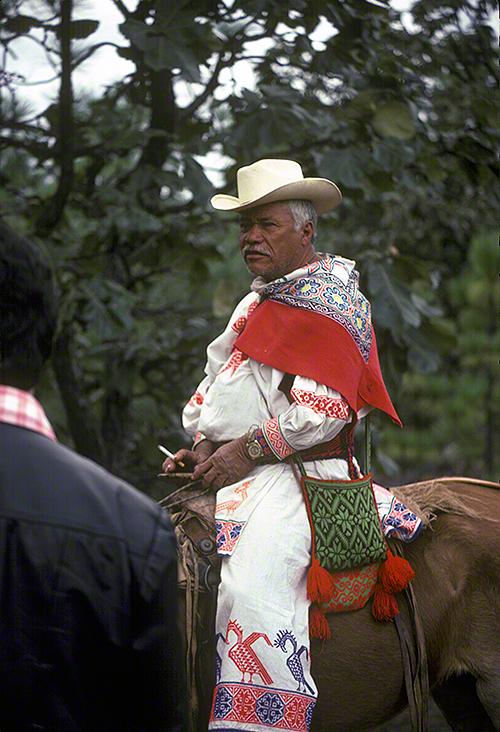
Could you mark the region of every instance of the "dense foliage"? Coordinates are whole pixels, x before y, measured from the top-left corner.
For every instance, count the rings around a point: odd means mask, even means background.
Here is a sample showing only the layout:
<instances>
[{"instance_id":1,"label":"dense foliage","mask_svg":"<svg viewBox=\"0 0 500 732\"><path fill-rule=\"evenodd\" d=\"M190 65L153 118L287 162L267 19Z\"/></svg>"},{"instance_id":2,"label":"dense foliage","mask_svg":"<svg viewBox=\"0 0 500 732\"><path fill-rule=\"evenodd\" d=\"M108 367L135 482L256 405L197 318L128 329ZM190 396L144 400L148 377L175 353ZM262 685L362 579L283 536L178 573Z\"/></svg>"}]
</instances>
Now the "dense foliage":
<instances>
[{"instance_id":1,"label":"dense foliage","mask_svg":"<svg viewBox=\"0 0 500 732\"><path fill-rule=\"evenodd\" d=\"M402 432L377 420L378 468L393 480L453 471L495 477L493 434L495 424L494 363L496 242L495 98L498 79L489 17L495 5L482 0L416 1L405 24L387 2L327 0L281 2L270 0L185 0L174 3L141 0L133 11L121 0L111 0L124 16L117 53L133 62L135 71L92 98L74 91L73 72L100 47L91 41L99 20L74 18L76 0L3 1L0 11L0 38L7 63L2 76L2 145L0 212L12 225L43 242L57 270L63 309L52 368L39 391L61 438L151 493L164 490L154 478L161 460L156 443L176 447L184 440L178 412L201 376L205 343L218 331L249 280L237 257L235 221L212 213L207 202L214 190L202 166L208 155L225 165L225 180L220 190L233 192L235 168L262 157L289 157L300 161L306 174L333 178L344 191L344 206L321 220L320 248L357 259L364 290L372 301L384 371L407 428ZM37 115L24 103L9 50L20 35L44 45L60 79L58 99ZM242 63L253 66L254 74L246 87L241 84Z\"/></svg>"}]
</instances>

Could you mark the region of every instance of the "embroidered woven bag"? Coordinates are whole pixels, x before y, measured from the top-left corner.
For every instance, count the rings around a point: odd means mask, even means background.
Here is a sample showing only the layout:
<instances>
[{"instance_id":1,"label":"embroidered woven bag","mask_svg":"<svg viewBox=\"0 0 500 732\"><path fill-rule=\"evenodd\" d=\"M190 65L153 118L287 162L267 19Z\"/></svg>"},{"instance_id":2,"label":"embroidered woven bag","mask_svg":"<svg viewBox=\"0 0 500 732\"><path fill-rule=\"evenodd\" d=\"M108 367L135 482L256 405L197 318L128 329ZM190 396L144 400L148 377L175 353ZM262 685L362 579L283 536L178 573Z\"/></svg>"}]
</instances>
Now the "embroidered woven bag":
<instances>
[{"instance_id":1,"label":"embroidered woven bag","mask_svg":"<svg viewBox=\"0 0 500 732\"><path fill-rule=\"evenodd\" d=\"M414 576L412 568L404 558L394 556L387 544L383 534L373 489L371 473L357 478L352 455L352 441L346 450L351 480L326 480L307 475L301 458L297 454L293 457L292 465L302 488L312 535L311 562L307 577L307 593L312 602L310 613L310 632L313 637L330 638L330 629L325 613L360 608L374 592L372 613L377 620L390 620L399 612L394 593L401 591ZM346 584L347 596L342 591L342 583ZM356 586L356 596L352 597L351 590Z\"/></svg>"},{"instance_id":2,"label":"embroidered woven bag","mask_svg":"<svg viewBox=\"0 0 500 732\"><path fill-rule=\"evenodd\" d=\"M301 473L301 483L309 516L313 539L313 558L317 559L321 566L331 571L348 570L385 560L387 547L383 536L373 491L371 475L351 480L325 480L307 475L300 459L296 461Z\"/></svg>"}]
</instances>

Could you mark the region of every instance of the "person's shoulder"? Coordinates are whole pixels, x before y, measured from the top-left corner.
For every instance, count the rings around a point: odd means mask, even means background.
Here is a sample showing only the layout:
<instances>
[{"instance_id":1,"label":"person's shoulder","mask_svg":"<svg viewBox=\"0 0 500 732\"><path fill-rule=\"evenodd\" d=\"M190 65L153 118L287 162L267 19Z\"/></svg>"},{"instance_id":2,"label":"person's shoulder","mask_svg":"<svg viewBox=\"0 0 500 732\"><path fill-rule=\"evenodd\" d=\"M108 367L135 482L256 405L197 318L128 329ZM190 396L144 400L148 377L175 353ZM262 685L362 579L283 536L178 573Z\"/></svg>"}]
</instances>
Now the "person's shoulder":
<instances>
[{"instance_id":1,"label":"person's shoulder","mask_svg":"<svg viewBox=\"0 0 500 732\"><path fill-rule=\"evenodd\" d=\"M167 512L148 496L121 478L110 472L93 461L78 454L63 445L58 445L61 456L83 479L83 499L89 509L95 515L85 514L99 532L111 531L127 545L135 566L136 560L140 562L135 568L138 575L142 573L143 560L147 560L150 572L161 573L165 561L175 561L176 553L176 541L173 527Z\"/></svg>"},{"instance_id":2,"label":"person's shoulder","mask_svg":"<svg viewBox=\"0 0 500 732\"><path fill-rule=\"evenodd\" d=\"M121 540L130 540L142 550L153 533L158 529L170 531L170 525L165 513L157 503L122 479L90 459L79 454L70 448L34 432L9 425L0 425L3 444L10 447L0 459L6 490L3 498L6 508L19 516L42 522L114 537Z\"/></svg>"},{"instance_id":3,"label":"person's shoulder","mask_svg":"<svg viewBox=\"0 0 500 732\"><path fill-rule=\"evenodd\" d=\"M142 534L142 529L146 529L145 523L156 522L165 526L170 526L165 513L157 503L144 493L140 491L125 480L116 475L89 458L83 456L66 446L60 444L53 446L58 450L61 460L65 462L69 468L84 478L85 487L97 485L104 496L111 500L121 515L121 522L130 529L135 526L139 526L138 534Z\"/></svg>"},{"instance_id":4,"label":"person's shoulder","mask_svg":"<svg viewBox=\"0 0 500 732\"><path fill-rule=\"evenodd\" d=\"M44 447L54 461L54 467L59 469L73 472L82 478L91 478L101 484L104 490L121 491L132 500L141 501L145 501L148 505L151 501L125 481L92 459L84 456L80 454L73 449L59 442L52 442Z\"/></svg>"}]
</instances>

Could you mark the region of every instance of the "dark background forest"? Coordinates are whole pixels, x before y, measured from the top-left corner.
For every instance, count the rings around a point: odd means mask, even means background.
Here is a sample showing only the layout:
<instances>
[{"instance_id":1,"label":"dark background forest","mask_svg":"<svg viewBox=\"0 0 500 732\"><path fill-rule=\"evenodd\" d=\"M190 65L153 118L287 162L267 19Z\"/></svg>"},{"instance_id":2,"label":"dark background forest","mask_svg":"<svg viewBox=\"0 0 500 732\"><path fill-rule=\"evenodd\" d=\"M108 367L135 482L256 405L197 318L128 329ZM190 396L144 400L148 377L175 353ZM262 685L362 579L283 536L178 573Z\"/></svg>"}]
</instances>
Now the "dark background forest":
<instances>
[{"instance_id":1,"label":"dark background forest","mask_svg":"<svg viewBox=\"0 0 500 732\"><path fill-rule=\"evenodd\" d=\"M332 178L344 192L343 206L320 220L318 248L356 259L364 291L371 301L385 378L406 428L400 430L380 415L374 420L375 475L389 485L447 473L498 479L499 459L494 440L499 418L498 367L499 251L497 241L498 197L498 85L497 38L491 21L497 5L482 0L414 1L406 21L385 0L292 0L286 3L271 0L111 1L121 13L120 40L109 39L117 54L133 63L133 71L102 90L79 92L73 75L103 44L92 41L99 22L78 0L2 1L0 7L2 70L0 213L15 229L41 244L55 267L62 306L53 361L37 391L61 439L157 498L168 490L156 475L162 460L157 443L176 449L186 443L179 412L201 378L206 343L218 333L251 280L239 259L235 219L212 211L207 201L216 191L235 193L235 169L265 156L299 160L306 175ZM14 45L22 37L43 48L57 78L57 93L44 110L34 112L22 91L27 80L15 71ZM215 188L204 165L207 155L220 162L221 173ZM237 79L243 58L254 67L250 84ZM320 21L331 29L324 43L310 41Z\"/></svg>"}]
</instances>

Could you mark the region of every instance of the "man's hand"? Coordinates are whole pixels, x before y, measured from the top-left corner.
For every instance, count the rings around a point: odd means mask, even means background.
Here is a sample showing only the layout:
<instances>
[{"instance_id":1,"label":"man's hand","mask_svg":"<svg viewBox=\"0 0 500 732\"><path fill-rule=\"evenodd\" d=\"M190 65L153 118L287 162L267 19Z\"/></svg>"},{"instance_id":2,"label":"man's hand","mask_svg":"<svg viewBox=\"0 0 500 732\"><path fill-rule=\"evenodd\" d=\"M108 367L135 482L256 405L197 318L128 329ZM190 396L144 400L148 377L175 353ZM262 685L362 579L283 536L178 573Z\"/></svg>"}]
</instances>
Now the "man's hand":
<instances>
[{"instance_id":1,"label":"man's hand","mask_svg":"<svg viewBox=\"0 0 500 732\"><path fill-rule=\"evenodd\" d=\"M213 454L217 447L217 444L205 438L195 446L194 450L182 449L176 452L173 459L168 458L163 462L162 467L164 473L174 472L178 467L178 462L183 462L188 469L193 470L199 464L205 461L209 456Z\"/></svg>"},{"instance_id":2,"label":"man's hand","mask_svg":"<svg viewBox=\"0 0 500 732\"><path fill-rule=\"evenodd\" d=\"M204 462L198 463L193 473L193 479L202 478L202 483L204 487L210 487L215 490L231 484L245 477L255 466L255 462L248 457L245 450L246 439L246 435L227 443L219 448L209 457Z\"/></svg>"}]
</instances>

